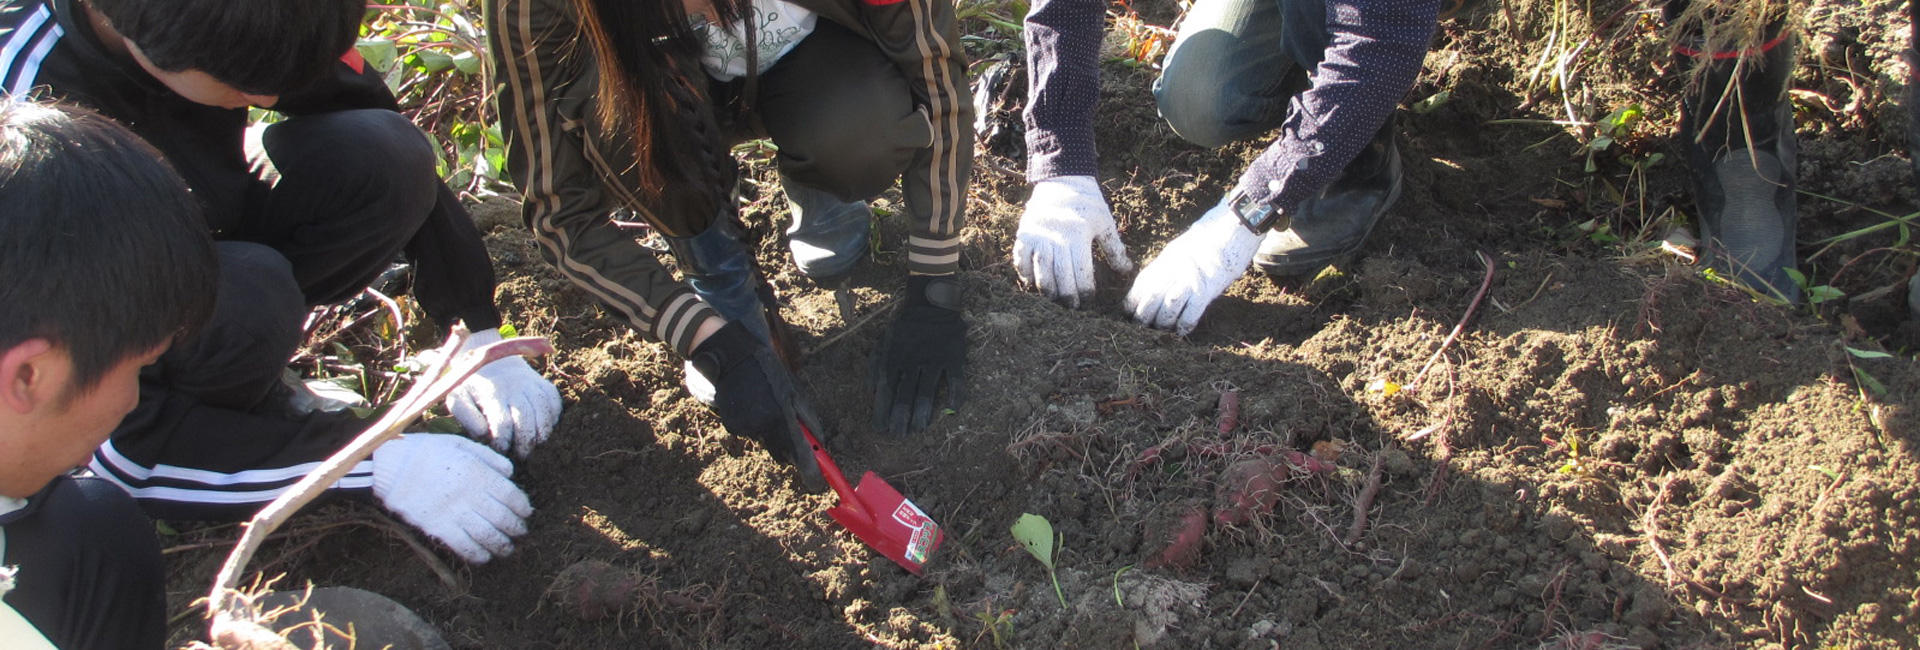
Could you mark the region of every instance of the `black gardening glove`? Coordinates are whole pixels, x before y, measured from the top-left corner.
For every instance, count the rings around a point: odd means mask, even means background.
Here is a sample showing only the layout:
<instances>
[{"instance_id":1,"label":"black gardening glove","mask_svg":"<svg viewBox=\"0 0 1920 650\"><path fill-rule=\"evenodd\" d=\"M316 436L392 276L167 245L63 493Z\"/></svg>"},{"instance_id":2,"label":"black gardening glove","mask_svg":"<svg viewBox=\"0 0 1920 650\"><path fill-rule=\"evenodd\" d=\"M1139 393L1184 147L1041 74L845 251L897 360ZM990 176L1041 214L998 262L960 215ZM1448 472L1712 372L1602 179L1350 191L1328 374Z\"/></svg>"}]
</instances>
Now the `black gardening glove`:
<instances>
[{"instance_id":1,"label":"black gardening glove","mask_svg":"<svg viewBox=\"0 0 1920 650\"><path fill-rule=\"evenodd\" d=\"M874 430L901 435L922 430L941 410L961 407L965 397L965 366L967 354L967 325L961 314L962 288L954 276L910 276L904 301L875 352L870 380L876 398L872 422ZM945 402L937 401L941 384L946 384Z\"/></svg>"},{"instance_id":2,"label":"black gardening glove","mask_svg":"<svg viewBox=\"0 0 1920 650\"><path fill-rule=\"evenodd\" d=\"M825 482L813 453L800 428L802 422L823 444L829 436L769 346L736 321L713 334L693 351L690 360L696 369L714 385L716 391L712 408L731 435L756 439L778 461L795 466L804 489L815 492L824 489Z\"/></svg>"}]
</instances>

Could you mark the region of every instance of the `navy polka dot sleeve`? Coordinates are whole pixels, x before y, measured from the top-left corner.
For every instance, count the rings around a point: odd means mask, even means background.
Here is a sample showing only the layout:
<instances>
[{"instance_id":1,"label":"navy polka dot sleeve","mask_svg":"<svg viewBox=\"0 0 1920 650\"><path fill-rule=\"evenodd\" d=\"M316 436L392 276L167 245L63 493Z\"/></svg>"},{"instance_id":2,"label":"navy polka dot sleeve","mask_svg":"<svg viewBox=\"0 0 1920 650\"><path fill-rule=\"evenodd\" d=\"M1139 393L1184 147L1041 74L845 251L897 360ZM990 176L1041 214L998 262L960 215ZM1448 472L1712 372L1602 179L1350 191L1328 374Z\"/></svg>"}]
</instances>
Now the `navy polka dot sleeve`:
<instances>
[{"instance_id":1,"label":"navy polka dot sleeve","mask_svg":"<svg viewBox=\"0 0 1920 650\"><path fill-rule=\"evenodd\" d=\"M1244 171L1238 184L1253 200L1268 203L1284 213L1332 183L1385 122L1416 80L1436 24L1440 3L1435 0L1325 0L1329 43L1322 62L1311 73L1311 86L1292 100L1281 136Z\"/></svg>"},{"instance_id":2,"label":"navy polka dot sleeve","mask_svg":"<svg viewBox=\"0 0 1920 650\"><path fill-rule=\"evenodd\" d=\"M1105 29L1105 4L1103 0L1034 0L1026 17L1024 35L1029 65L1029 99L1025 114L1029 182L1034 182L1062 176L1094 176L1098 167L1092 123L1100 86L1098 52Z\"/></svg>"}]
</instances>

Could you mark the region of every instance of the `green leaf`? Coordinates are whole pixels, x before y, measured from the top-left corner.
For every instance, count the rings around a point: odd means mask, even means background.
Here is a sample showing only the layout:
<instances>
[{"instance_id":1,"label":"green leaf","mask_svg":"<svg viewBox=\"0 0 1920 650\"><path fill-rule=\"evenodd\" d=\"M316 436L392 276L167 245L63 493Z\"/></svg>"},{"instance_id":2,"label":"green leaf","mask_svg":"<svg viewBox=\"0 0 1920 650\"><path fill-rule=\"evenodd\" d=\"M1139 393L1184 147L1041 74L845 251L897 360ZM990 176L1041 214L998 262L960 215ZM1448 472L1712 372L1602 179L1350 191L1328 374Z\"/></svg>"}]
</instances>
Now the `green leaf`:
<instances>
[{"instance_id":1,"label":"green leaf","mask_svg":"<svg viewBox=\"0 0 1920 650\"><path fill-rule=\"evenodd\" d=\"M486 165L486 172L481 175L495 179L501 179L500 171L506 169L506 153L504 148L498 147L488 147L483 158Z\"/></svg>"},{"instance_id":2,"label":"green leaf","mask_svg":"<svg viewBox=\"0 0 1920 650\"><path fill-rule=\"evenodd\" d=\"M1844 297L1845 293L1843 291L1831 286L1825 285L1806 288L1806 297L1809 304L1819 304Z\"/></svg>"},{"instance_id":3,"label":"green leaf","mask_svg":"<svg viewBox=\"0 0 1920 650\"><path fill-rule=\"evenodd\" d=\"M450 417L434 417L424 419L417 425L423 432L430 433L455 434L464 433L464 427L457 419Z\"/></svg>"},{"instance_id":4,"label":"green leaf","mask_svg":"<svg viewBox=\"0 0 1920 650\"><path fill-rule=\"evenodd\" d=\"M1601 120L1600 124L1606 135L1615 138L1627 135L1631 129L1644 115L1643 108L1636 103L1614 111Z\"/></svg>"},{"instance_id":5,"label":"green leaf","mask_svg":"<svg viewBox=\"0 0 1920 650\"><path fill-rule=\"evenodd\" d=\"M475 52L468 50L452 56L452 63L455 69L464 74L471 75L476 75L480 73L481 69L481 59Z\"/></svg>"},{"instance_id":6,"label":"green leaf","mask_svg":"<svg viewBox=\"0 0 1920 650\"><path fill-rule=\"evenodd\" d=\"M420 66L425 72L434 73L442 72L453 68L455 64L452 56L438 51L427 49L420 49L415 54Z\"/></svg>"},{"instance_id":7,"label":"green leaf","mask_svg":"<svg viewBox=\"0 0 1920 650\"><path fill-rule=\"evenodd\" d=\"M1851 369L1856 378L1856 381L1863 387L1874 394L1883 397L1887 394L1887 390L1885 386L1873 376L1856 367Z\"/></svg>"},{"instance_id":8,"label":"green leaf","mask_svg":"<svg viewBox=\"0 0 1920 650\"><path fill-rule=\"evenodd\" d=\"M1412 111L1417 114L1425 114L1443 106L1451 100L1451 90L1443 90L1415 103L1412 107Z\"/></svg>"},{"instance_id":9,"label":"green leaf","mask_svg":"<svg viewBox=\"0 0 1920 650\"><path fill-rule=\"evenodd\" d=\"M1052 525L1045 517L1029 513L1024 513L1011 528L1011 532L1015 539L1025 546L1026 550L1051 571L1054 566L1053 559L1055 538Z\"/></svg>"},{"instance_id":10,"label":"green leaf","mask_svg":"<svg viewBox=\"0 0 1920 650\"><path fill-rule=\"evenodd\" d=\"M1843 346L1849 353L1858 358L1867 359L1893 358L1893 355L1887 353L1876 351L1856 349L1849 346Z\"/></svg>"},{"instance_id":11,"label":"green leaf","mask_svg":"<svg viewBox=\"0 0 1920 650\"><path fill-rule=\"evenodd\" d=\"M392 40L384 38L371 38L358 41L356 47L367 63L377 70L384 71L390 70L398 56L397 46Z\"/></svg>"},{"instance_id":12,"label":"green leaf","mask_svg":"<svg viewBox=\"0 0 1920 650\"><path fill-rule=\"evenodd\" d=\"M515 338L519 336L517 329L509 323L503 323L498 330L502 338L505 339Z\"/></svg>"}]
</instances>

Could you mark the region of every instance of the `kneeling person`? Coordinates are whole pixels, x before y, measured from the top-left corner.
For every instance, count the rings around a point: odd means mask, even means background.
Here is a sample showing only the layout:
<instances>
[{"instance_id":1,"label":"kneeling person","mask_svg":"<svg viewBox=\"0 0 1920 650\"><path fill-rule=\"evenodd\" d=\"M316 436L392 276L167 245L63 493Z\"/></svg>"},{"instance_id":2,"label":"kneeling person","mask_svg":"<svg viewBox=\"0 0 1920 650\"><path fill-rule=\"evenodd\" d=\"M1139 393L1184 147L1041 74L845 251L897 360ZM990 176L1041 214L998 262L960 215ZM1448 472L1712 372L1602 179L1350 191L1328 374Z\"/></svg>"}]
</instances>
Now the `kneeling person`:
<instances>
[{"instance_id":1,"label":"kneeling person","mask_svg":"<svg viewBox=\"0 0 1920 650\"><path fill-rule=\"evenodd\" d=\"M0 205L0 278L0 384L0 565L0 636L10 648L160 648L166 640L166 605L160 547L152 524L125 492L105 479L69 477L68 471L84 463L138 401L140 370L201 325L212 311L217 272L214 252L190 194L152 149L124 129L94 113L0 100Z\"/></svg>"},{"instance_id":2,"label":"kneeling person","mask_svg":"<svg viewBox=\"0 0 1920 650\"><path fill-rule=\"evenodd\" d=\"M475 331L473 345L498 340L493 271L483 241L453 193L434 176L434 147L402 114L379 74L351 52L367 6L360 0L0 0L0 40L16 45L0 51L0 93L41 95L80 103L124 124L156 148L192 190L221 262L214 315L200 336L181 340L143 375L139 402L91 464L95 473L128 489L154 517L236 520L250 515L365 428L365 421L343 415L290 414L280 375L299 344L309 308L355 297L402 253L416 264L412 291L430 318L445 324L462 321ZM410 435L385 446L335 487L344 492L369 495L472 563L509 552L528 511L526 496L510 482L511 462L483 445L453 436ZM519 358L491 363L457 390L449 405L469 431L500 450L524 455L550 432L561 409L557 391ZM249 127L246 106L270 107L287 118L275 124Z\"/></svg>"}]
</instances>

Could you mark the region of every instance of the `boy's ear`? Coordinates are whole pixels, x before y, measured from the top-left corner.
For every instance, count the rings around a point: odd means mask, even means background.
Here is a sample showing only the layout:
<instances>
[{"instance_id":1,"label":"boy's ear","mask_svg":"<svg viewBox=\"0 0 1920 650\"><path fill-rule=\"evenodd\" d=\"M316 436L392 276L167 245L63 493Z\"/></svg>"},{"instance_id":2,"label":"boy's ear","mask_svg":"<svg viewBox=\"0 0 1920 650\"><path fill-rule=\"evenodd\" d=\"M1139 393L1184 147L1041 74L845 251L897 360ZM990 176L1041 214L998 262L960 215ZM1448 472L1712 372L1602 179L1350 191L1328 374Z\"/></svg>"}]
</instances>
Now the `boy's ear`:
<instances>
[{"instance_id":1,"label":"boy's ear","mask_svg":"<svg viewBox=\"0 0 1920 650\"><path fill-rule=\"evenodd\" d=\"M19 414L27 414L34 410L40 403L54 395L49 389L56 388L47 385L52 375L49 371L56 352L54 344L46 338L33 338L22 342L0 352L0 407Z\"/></svg>"}]
</instances>

